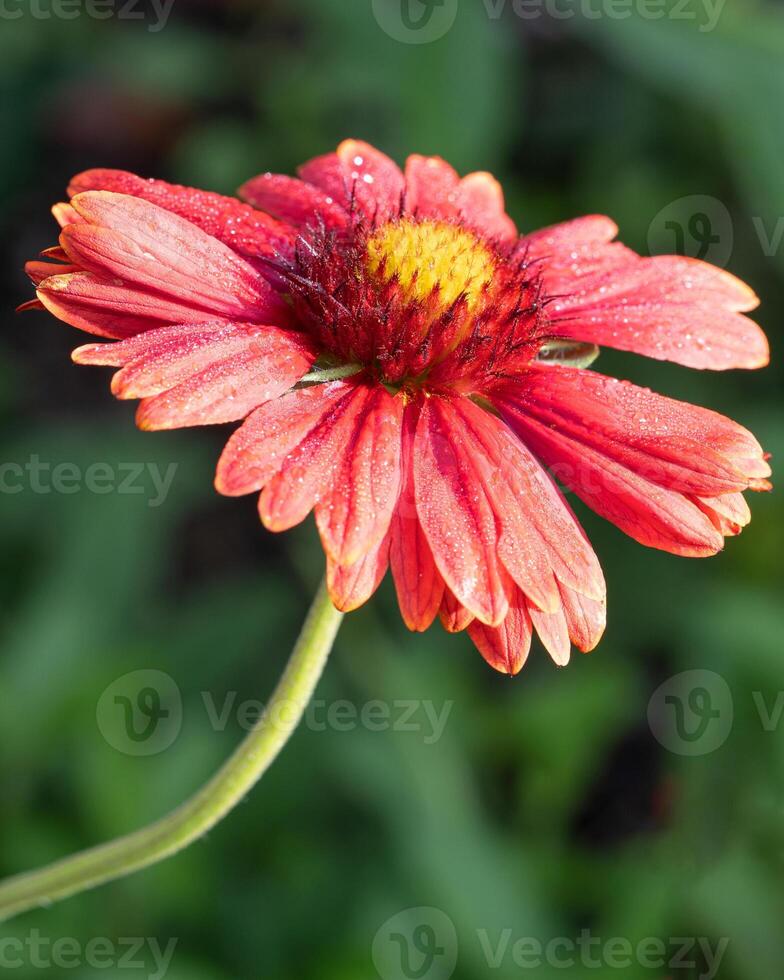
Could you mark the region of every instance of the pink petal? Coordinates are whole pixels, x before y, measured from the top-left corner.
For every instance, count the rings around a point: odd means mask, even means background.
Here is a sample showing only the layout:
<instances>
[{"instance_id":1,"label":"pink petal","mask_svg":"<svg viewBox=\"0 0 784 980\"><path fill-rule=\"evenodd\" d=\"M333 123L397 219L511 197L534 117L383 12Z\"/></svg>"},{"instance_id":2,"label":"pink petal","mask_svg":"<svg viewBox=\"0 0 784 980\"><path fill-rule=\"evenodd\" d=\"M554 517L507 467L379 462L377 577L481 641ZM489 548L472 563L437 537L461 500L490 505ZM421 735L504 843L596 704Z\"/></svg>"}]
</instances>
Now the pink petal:
<instances>
[{"instance_id":1,"label":"pink petal","mask_svg":"<svg viewBox=\"0 0 784 980\"><path fill-rule=\"evenodd\" d=\"M338 146L337 154L348 177L354 198L361 209L377 224L399 216L401 212L404 187L403 175L398 165L387 156L365 142L354 140L346 140Z\"/></svg>"},{"instance_id":2,"label":"pink petal","mask_svg":"<svg viewBox=\"0 0 784 980\"><path fill-rule=\"evenodd\" d=\"M70 274L81 271L79 266L74 265L40 261L29 261L25 263L25 272L34 285L38 286L47 279L53 276Z\"/></svg>"},{"instance_id":3,"label":"pink petal","mask_svg":"<svg viewBox=\"0 0 784 980\"><path fill-rule=\"evenodd\" d=\"M708 304L657 305L655 301L649 305L639 304L620 305L573 312L561 319L556 314L551 322L557 333L568 338L641 354L654 359L671 361L696 369L724 370L761 368L769 364L769 347L765 335L754 322L738 313L724 311Z\"/></svg>"},{"instance_id":4,"label":"pink petal","mask_svg":"<svg viewBox=\"0 0 784 980\"><path fill-rule=\"evenodd\" d=\"M70 224L78 222L82 220L74 208L68 203L61 202L54 205L51 210L54 217L58 224L63 228Z\"/></svg>"},{"instance_id":5,"label":"pink petal","mask_svg":"<svg viewBox=\"0 0 784 980\"><path fill-rule=\"evenodd\" d=\"M592 599L562 585L561 589L562 607L571 641L580 651L586 653L592 651L598 644L606 628L606 601Z\"/></svg>"}]
</instances>

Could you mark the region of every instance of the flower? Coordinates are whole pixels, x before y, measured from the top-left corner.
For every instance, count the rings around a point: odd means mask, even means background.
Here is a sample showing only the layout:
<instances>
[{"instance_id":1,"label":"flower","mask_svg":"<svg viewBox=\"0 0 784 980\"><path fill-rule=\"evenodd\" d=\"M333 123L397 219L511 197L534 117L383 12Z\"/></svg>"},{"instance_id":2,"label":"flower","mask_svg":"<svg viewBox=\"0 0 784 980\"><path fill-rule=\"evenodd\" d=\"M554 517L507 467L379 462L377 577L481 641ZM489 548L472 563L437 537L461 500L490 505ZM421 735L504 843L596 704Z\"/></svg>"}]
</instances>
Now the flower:
<instances>
[{"instance_id":1,"label":"flower","mask_svg":"<svg viewBox=\"0 0 784 980\"><path fill-rule=\"evenodd\" d=\"M409 156L404 170L365 142L345 141L336 151L303 165L298 179L268 173L248 181L235 199L116 171L90 170L72 181L69 201L53 208L61 228L60 245L28 266L40 305L71 325L111 341L77 348L76 363L117 367L111 387L117 398L140 399L138 425L151 430L243 421L220 456L215 486L227 496L260 492L259 513L266 528L282 532L313 511L327 557L329 590L338 608L350 611L369 599L390 566L403 618L410 630L426 630L438 615L448 631L467 630L482 654L497 670L515 675L527 659L534 629L557 664L568 663L571 643L585 652L595 647L605 627L605 585L599 563L558 483L643 544L688 557L714 554L751 519L742 491L769 489L770 468L755 436L728 418L586 369L601 345L702 369L757 368L769 361L765 335L745 314L759 304L752 290L725 271L677 255L643 258L615 241L617 227L608 217L585 217L522 237L505 211L501 187L488 173L460 177L439 157Z\"/></svg>"}]
</instances>

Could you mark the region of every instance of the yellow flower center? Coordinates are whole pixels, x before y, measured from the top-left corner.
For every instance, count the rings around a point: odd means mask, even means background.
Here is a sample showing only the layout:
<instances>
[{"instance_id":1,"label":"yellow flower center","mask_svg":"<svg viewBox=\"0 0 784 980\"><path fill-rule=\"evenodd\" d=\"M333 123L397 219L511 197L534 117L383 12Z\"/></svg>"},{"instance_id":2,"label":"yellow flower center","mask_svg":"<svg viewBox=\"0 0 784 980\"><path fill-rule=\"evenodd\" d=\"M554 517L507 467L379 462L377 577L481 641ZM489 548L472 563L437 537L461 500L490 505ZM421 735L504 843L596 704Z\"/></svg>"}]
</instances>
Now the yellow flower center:
<instances>
[{"instance_id":1,"label":"yellow flower center","mask_svg":"<svg viewBox=\"0 0 784 980\"><path fill-rule=\"evenodd\" d=\"M386 282L396 279L407 300L423 302L435 297L443 309L447 309L463 296L470 311L478 305L486 288L492 282L495 270L495 257L474 234L451 224L429 220L419 221L405 219L387 224L374 233L367 243L367 268L372 275Z\"/></svg>"}]
</instances>

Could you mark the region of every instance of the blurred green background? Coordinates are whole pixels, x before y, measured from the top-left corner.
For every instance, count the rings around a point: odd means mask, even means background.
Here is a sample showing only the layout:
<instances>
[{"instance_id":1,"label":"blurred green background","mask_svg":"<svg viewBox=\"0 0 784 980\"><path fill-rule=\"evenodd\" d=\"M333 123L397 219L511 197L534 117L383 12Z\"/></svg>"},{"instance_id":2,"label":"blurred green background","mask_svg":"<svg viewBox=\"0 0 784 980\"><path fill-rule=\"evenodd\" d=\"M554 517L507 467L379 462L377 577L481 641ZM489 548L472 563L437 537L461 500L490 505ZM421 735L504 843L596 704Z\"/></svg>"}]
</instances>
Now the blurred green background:
<instances>
[{"instance_id":1,"label":"blurred green background","mask_svg":"<svg viewBox=\"0 0 784 980\"><path fill-rule=\"evenodd\" d=\"M450 30L428 43L406 44L388 25L403 22L400 0L176 0L164 27L155 8L118 0L112 16L99 19L80 6L5 0L0 15L0 272L4 293L0 358L0 462L5 467L0 524L0 874L18 872L146 823L182 800L225 758L242 734L242 703L266 698L279 674L322 569L312 523L278 539L261 530L251 499L221 499L210 486L224 431L141 434L132 425L132 409L109 398L107 374L69 364L78 334L41 312L15 317L12 307L31 296L21 265L56 238L49 211L73 173L90 166L114 166L228 192L259 170L287 171L349 136L369 139L400 160L411 151L442 154L461 170L490 169L504 181L510 211L524 230L592 211L615 217L625 242L643 252L683 249L726 265L758 290L775 361L764 373L703 374L607 352L596 367L724 412L751 427L774 455L784 450L779 349L784 296L784 17L778 4L586 0L549 7L459 0ZM464 636L407 634L387 581L373 604L348 617L318 696L323 703L250 799L206 840L163 866L0 927L5 940L72 940L81 953L48 968L55 977L159 976L149 940L177 944L165 975L171 980L396 980L444 980L459 949L454 977L720 977L726 980L773 980L784 961L784 682L782 582L784 507L775 494L754 497L752 526L716 559L692 562L641 548L576 504L606 571L610 597L608 634L597 652L557 671L539 646L514 683L491 672ZM659 939L673 955L682 936L728 946L717 974L702 959L664 966L595 964L519 966L510 951L514 940L578 937L583 929L602 941ZM138 493L49 492L8 475L37 458L39 467L144 464ZM720 707L718 740L679 739L659 685L692 669ZM102 696L110 686L138 702L138 671L165 672L155 754L142 755ZM421 907L424 929L395 964L392 916ZM145 937L140 952L91 964L84 951L91 940ZM0 940L9 976L39 976L37 960ZM390 721L370 726L350 719L375 700L385 703ZM176 476L160 507L149 476L174 464ZM510 944L495 967L483 951L482 935L494 950L505 934ZM447 718L438 738L427 708Z\"/></svg>"}]
</instances>

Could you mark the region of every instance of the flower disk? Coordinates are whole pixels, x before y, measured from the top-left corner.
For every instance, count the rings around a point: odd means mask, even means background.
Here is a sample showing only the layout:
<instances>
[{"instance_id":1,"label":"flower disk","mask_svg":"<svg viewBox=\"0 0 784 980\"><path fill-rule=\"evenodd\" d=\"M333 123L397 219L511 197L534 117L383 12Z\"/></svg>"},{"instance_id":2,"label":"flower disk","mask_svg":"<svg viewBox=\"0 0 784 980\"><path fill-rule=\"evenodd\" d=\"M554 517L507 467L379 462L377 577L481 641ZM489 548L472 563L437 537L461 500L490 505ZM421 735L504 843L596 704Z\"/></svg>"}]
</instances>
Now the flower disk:
<instances>
[{"instance_id":1,"label":"flower disk","mask_svg":"<svg viewBox=\"0 0 784 980\"><path fill-rule=\"evenodd\" d=\"M515 377L539 352L546 329L539 274L524 259L512 260L509 250L451 222L404 217L375 228L365 219L358 220L352 229L339 235L321 230L300 237L293 261L276 266L276 273L288 283L298 320L319 340L326 356L336 363L355 363L367 369L380 381L395 388L426 388L432 391L479 391L493 380Z\"/></svg>"},{"instance_id":2,"label":"flower disk","mask_svg":"<svg viewBox=\"0 0 784 980\"><path fill-rule=\"evenodd\" d=\"M496 266L494 255L474 234L453 225L427 220L421 222L405 219L384 226L370 236L366 245L367 255L366 265L371 275L384 282L396 281L407 301L424 303L432 299L444 312L463 297L468 310L473 310L480 304L488 287L493 283Z\"/></svg>"}]
</instances>

